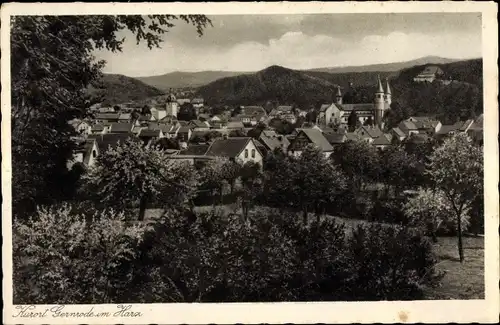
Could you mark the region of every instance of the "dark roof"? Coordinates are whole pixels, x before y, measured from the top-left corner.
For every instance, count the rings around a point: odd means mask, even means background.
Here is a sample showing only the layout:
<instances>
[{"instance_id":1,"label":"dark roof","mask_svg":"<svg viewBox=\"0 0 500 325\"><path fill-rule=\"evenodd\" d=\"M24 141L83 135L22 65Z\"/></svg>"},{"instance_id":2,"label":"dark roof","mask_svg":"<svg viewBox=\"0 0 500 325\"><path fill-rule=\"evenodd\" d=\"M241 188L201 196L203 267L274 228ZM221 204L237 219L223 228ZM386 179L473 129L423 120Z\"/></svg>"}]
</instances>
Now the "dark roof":
<instances>
[{"instance_id":1,"label":"dark roof","mask_svg":"<svg viewBox=\"0 0 500 325\"><path fill-rule=\"evenodd\" d=\"M98 144L99 151L106 151L110 145L113 149L115 147L120 143L122 144L129 139L137 141L138 139L131 134L125 133L110 133L108 134L101 134L89 135L89 139L95 139L97 142L97 146Z\"/></svg>"},{"instance_id":2,"label":"dark roof","mask_svg":"<svg viewBox=\"0 0 500 325\"><path fill-rule=\"evenodd\" d=\"M391 144L391 140L388 135L384 134L383 134L378 137L372 142L372 145L389 145Z\"/></svg>"},{"instance_id":3,"label":"dark roof","mask_svg":"<svg viewBox=\"0 0 500 325\"><path fill-rule=\"evenodd\" d=\"M377 138L383 134L383 133L378 126L363 126L359 129L366 131L367 135L372 138L374 139ZM359 136L359 134L357 131L356 134L357 132Z\"/></svg>"},{"instance_id":4,"label":"dark roof","mask_svg":"<svg viewBox=\"0 0 500 325\"><path fill-rule=\"evenodd\" d=\"M345 133L324 133L325 138L327 139L329 143L333 145L342 143L346 140L346 136Z\"/></svg>"},{"instance_id":5,"label":"dark roof","mask_svg":"<svg viewBox=\"0 0 500 325\"><path fill-rule=\"evenodd\" d=\"M456 131L458 129L456 124L452 124L454 125L442 125L438 132L436 133L439 135L445 135L453 131Z\"/></svg>"},{"instance_id":6,"label":"dark roof","mask_svg":"<svg viewBox=\"0 0 500 325\"><path fill-rule=\"evenodd\" d=\"M189 127L186 126L182 126L180 127L178 132L181 133L189 133L190 129L191 130Z\"/></svg>"},{"instance_id":7,"label":"dark roof","mask_svg":"<svg viewBox=\"0 0 500 325\"><path fill-rule=\"evenodd\" d=\"M196 127L201 128L207 128L210 126L205 123L205 122L198 120L191 120L190 123Z\"/></svg>"},{"instance_id":8,"label":"dark roof","mask_svg":"<svg viewBox=\"0 0 500 325\"><path fill-rule=\"evenodd\" d=\"M154 130L150 129L142 129L139 134L138 136L141 137L160 137L161 133L161 130L157 129Z\"/></svg>"},{"instance_id":9,"label":"dark roof","mask_svg":"<svg viewBox=\"0 0 500 325\"><path fill-rule=\"evenodd\" d=\"M340 110L347 111L371 111L375 108L375 104L371 103L364 103L360 104L335 104Z\"/></svg>"},{"instance_id":10,"label":"dark roof","mask_svg":"<svg viewBox=\"0 0 500 325\"><path fill-rule=\"evenodd\" d=\"M112 123L111 126L110 132L113 133L127 133L132 132L133 126L135 126L131 123Z\"/></svg>"},{"instance_id":11,"label":"dark roof","mask_svg":"<svg viewBox=\"0 0 500 325\"><path fill-rule=\"evenodd\" d=\"M412 122L410 121L402 121L398 126L402 131L409 130L418 130L417 126Z\"/></svg>"},{"instance_id":12,"label":"dark roof","mask_svg":"<svg viewBox=\"0 0 500 325\"><path fill-rule=\"evenodd\" d=\"M194 156L201 155L206 155L204 154L208 151L209 145L188 145L190 146L186 149L179 152L179 155L196 155Z\"/></svg>"},{"instance_id":13,"label":"dark roof","mask_svg":"<svg viewBox=\"0 0 500 325\"><path fill-rule=\"evenodd\" d=\"M228 157L232 158L237 157L246 146L250 140L252 141L250 137L234 137L236 138L219 139L214 141L210 146L206 153L207 156L211 156Z\"/></svg>"},{"instance_id":14,"label":"dark roof","mask_svg":"<svg viewBox=\"0 0 500 325\"><path fill-rule=\"evenodd\" d=\"M138 120L141 121L151 121L156 119L151 115L142 115L140 116L139 116Z\"/></svg>"},{"instance_id":15,"label":"dark roof","mask_svg":"<svg viewBox=\"0 0 500 325\"><path fill-rule=\"evenodd\" d=\"M131 118L131 113L122 113L120 114L119 115L119 119L122 120L130 120Z\"/></svg>"},{"instance_id":16,"label":"dark roof","mask_svg":"<svg viewBox=\"0 0 500 325\"><path fill-rule=\"evenodd\" d=\"M237 129L244 128L244 126L242 122L240 121L232 121L228 122L226 126L227 126L228 129Z\"/></svg>"},{"instance_id":17,"label":"dark roof","mask_svg":"<svg viewBox=\"0 0 500 325\"><path fill-rule=\"evenodd\" d=\"M322 132L316 129L301 129L299 133L304 133L309 139L309 140L323 151L332 151L333 149L332 145L329 142L325 137Z\"/></svg>"},{"instance_id":18,"label":"dark roof","mask_svg":"<svg viewBox=\"0 0 500 325\"><path fill-rule=\"evenodd\" d=\"M355 141L361 140L360 139L360 138L356 133L352 132L348 132L344 135L346 136L346 140Z\"/></svg>"},{"instance_id":19,"label":"dark roof","mask_svg":"<svg viewBox=\"0 0 500 325\"><path fill-rule=\"evenodd\" d=\"M262 142L268 149L273 150L277 148L286 148L288 147L290 143L288 139L284 136L282 135L278 135L275 131L269 130L265 130L263 131L262 131L259 137L260 142Z\"/></svg>"},{"instance_id":20,"label":"dark roof","mask_svg":"<svg viewBox=\"0 0 500 325\"><path fill-rule=\"evenodd\" d=\"M406 136L404 132L398 127L394 127L396 128L392 128L393 132L399 136L400 137L404 137Z\"/></svg>"},{"instance_id":21,"label":"dark roof","mask_svg":"<svg viewBox=\"0 0 500 325\"><path fill-rule=\"evenodd\" d=\"M267 114L265 110L262 106L243 106L242 109L243 114L241 115L250 115L267 116Z\"/></svg>"},{"instance_id":22,"label":"dark roof","mask_svg":"<svg viewBox=\"0 0 500 325\"><path fill-rule=\"evenodd\" d=\"M100 114L96 114L96 119L101 120L109 120L118 119L120 114L116 113L98 113Z\"/></svg>"},{"instance_id":23,"label":"dark roof","mask_svg":"<svg viewBox=\"0 0 500 325\"><path fill-rule=\"evenodd\" d=\"M92 126L91 130L94 131L103 131L105 127L103 124L96 124Z\"/></svg>"}]
</instances>

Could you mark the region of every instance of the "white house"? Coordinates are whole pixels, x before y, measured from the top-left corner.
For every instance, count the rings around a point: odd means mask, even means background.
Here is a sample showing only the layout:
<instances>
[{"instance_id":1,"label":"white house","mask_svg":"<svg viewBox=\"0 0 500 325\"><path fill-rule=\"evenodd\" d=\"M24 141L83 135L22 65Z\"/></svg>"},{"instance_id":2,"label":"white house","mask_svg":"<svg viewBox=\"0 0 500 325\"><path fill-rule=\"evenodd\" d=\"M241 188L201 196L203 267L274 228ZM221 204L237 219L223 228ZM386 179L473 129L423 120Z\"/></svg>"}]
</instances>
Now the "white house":
<instances>
[{"instance_id":1,"label":"white house","mask_svg":"<svg viewBox=\"0 0 500 325\"><path fill-rule=\"evenodd\" d=\"M225 157L233 160L241 164L244 164L250 162L258 163L262 165L263 155L257 147L257 144L253 138L247 137L236 137L234 138L220 139L216 140L211 144L206 153L205 156L221 157Z\"/></svg>"}]
</instances>

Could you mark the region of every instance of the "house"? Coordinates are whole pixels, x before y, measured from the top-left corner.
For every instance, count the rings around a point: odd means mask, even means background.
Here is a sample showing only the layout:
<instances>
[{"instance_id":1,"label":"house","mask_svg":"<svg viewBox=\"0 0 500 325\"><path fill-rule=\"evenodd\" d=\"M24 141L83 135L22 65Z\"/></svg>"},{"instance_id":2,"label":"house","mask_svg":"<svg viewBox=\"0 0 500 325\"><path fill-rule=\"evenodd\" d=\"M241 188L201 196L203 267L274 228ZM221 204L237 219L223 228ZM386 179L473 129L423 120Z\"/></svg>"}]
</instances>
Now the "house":
<instances>
[{"instance_id":1,"label":"house","mask_svg":"<svg viewBox=\"0 0 500 325\"><path fill-rule=\"evenodd\" d=\"M288 148L288 152L292 155L296 156L300 156L302 152L308 145L312 144L321 150L326 157L330 156L334 149L332 145L328 141L320 130L312 129L300 129L300 130L293 140L291 140Z\"/></svg>"},{"instance_id":2,"label":"house","mask_svg":"<svg viewBox=\"0 0 500 325\"><path fill-rule=\"evenodd\" d=\"M243 129L244 127L243 123L240 121L229 121L226 126L227 129Z\"/></svg>"},{"instance_id":3,"label":"house","mask_svg":"<svg viewBox=\"0 0 500 325\"><path fill-rule=\"evenodd\" d=\"M128 133L108 133L106 134L95 134L89 135L89 139L95 139L100 153L107 151L109 147L114 148L119 145L117 144L122 144L129 140L136 141L140 140L132 134Z\"/></svg>"},{"instance_id":4,"label":"house","mask_svg":"<svg viewBox=\"0 0 500 325\"><path fill-rule=\"evenodd\" d=\"M273 151L278 148L284 151L285 153L290 143L286 137L282 135L277 134L275 131L271 130L263 130L259 136L258 140L259 140L266 152L271 151Z\"/></svg>"},{"instance_id":5,"label":"house","mask_svg":"<svg viewBox=\"0 0 500 325\"><path fill-rule=\"evenodd\" d=\"M413 78L414 82L428 82L432 83L435 80L441 78L444 74L443 70L440 67L431 65L425 67L424 70L415 77Z\"/></svg>"},{"instance_id":6,"label":"house","mask_svg":"<svg viewBox=\"0 0 500 325\"><path fill-rule=\"evenodd\" d=\"M91 128L91 134L104 134L108 132L109 132L110 127L108 126L110 125L106 125L98 123L98 124L93 125Z\"/></svg>"},{"instance_id":7,"label":"house","mask_svg":"<svg viewBox=\"0 0 500 325\"><path fill-rule=\"evenodd\" d=\"M190 122L189 120L189 127L194 131L209 131L210 129L210 124L206 121L195 120L191 120Z\"/></svg>"},{"instance_id":8,"label":"house","mask_svg":"<svg viewBox=\"0 0 500 325\"><path fill-rule=\"evenodd\" d=\"M242 105L241 110L242 113L237 116L240 120L242 123L247 124L256 125L257 123L262 122L268 118L268 116L265 110L262 106L243 106Z\"/></svg>"},{"instance_id":9,"label":"house","mask_svg":"<svg viewBox=\"0 0 500 325\"><path fill-rule=\"evenodd\" d=\"M380 150L382 150L391 145L392 137L390 134L383 134L373 140L372 145L373 146Z\"/></svg>"},{"instance_id":10,"label":"house","mask_svg":"<svg viewBox=\"0 0 500 325\"><path fill-rule=\"evenodd\" d=\"M484 143L483 142L483 114L481 114L472 124L469 128L468 127L467 133L472 140L480 144Z\"/></svg>"},{"instance_id":11,"label":"house","mask_svg":"<svg viewBox=\"0 0 500 325\"><path fill-rule=\"evenodd\" d=\"M439 137L441 137L458 133L470 133L468 132L474 124L474 120L470 119L469 120L463 121L459 121L454 124L450 125L442 125L440 129L436 134Z\"/></svg>"},{"instance_id":12,"label":"house","mask_svg":"<svg viewBox=\"0 0 500 325\"><path fill-rule=\"evenodd\" d=\"M139 132L138 136L140 139L144 141L144 143L148 144L155 140L159 139L164 137L164 136L163 132L159 129L151 130L153 129L143 129Z\"/></svg>"},{"instance_id":13,"label":"house","mask_svg":"<svg viewBox=\"0 0 500 325\"><path fill-rule=\"evenodd\" d=\"M191 105L192 103L193 107L198 109L204 107L204 99L202 98L195 98L191 100Z\"/></svg>"},{"instance_id":14,"label":"house","mask_svg":"<svg viewBox=\"0 0 500 325\"><path fill-rule=\"evenodd\" d=\"M180 127L178 131L177 137L179 140L180 141L184 142L188 142L190 139L192 135L192 132L190 128L186 126L182 127Z\"/></svg>"},{"instance_id":15,"label":"house","mask_svg":"<svg viewBox=\"0 0 500 325\"><path fill-rule=\"evenodd\" d=\"M369 143L371 143L377 138L384 134L383 133L381 129L377 126L362 126L360 127L353 132L358 135L359 138Z\"/></svg>"},{"instance_id":16,"label":"house","mask_svg":"<svg viewBox=\"0 0 500 325\"><path fill-rule=\"evenodd\" d=\"M138 121L141 125L144 124L148 124L146 123L158 120L151 114L147 114L145 115L140 115L138 119Z\"/></svg>"},{"instance_id":17,"label":"house","mask_svg":"<svg viewBox=\"0 0 500 325\"><path fill-rule=\"evenodd\" d=\"M434 134L438 132L442 125L441 122L433 118L425 116L422 116L418 117L411 117L404 121L408 121L414 123L418 131L418 133L422 134L424 133L429 135Z\"/></svg>"},{"instance_id":18,"label":"house","mask_svg":"<svg viewBox=\"0 0 500 325\"><path fill-rule=\"evenodd\" d=\"M357 133L353 132L348 132L345 134L346 140L347 141L361 141L363 140Z\"/></svg>"},{"instance_id":19,"label":"house","mask_svg":"<svg viewBox=\"0 0 500 325\"><path fill-rule=\"evenodd\" d=\"M281 105L271 110L270 114L269 112L269 117L274 118L278 118L282 116L282 115L293 114L292 106L285 105Z\"/></svg>"},{"instance_id":20,"label":"house","mask_svg":"<svg viewBox=\"0 0 500 325\"><path fill-rule=\"evenodd\" d=\"M177 154L181 155L200 156L204 156L205 154L208 150L210 146L210 145L205 144L201 144L195 145L197 144L191 144L193 145L189 145L189 147L184 150L182 150Z\"/></svg>"},{"instance_id":21,"label":"house","mask_svg":"<svg viewBox=\"0 0 500 325\"><path fill-rule=\"evenodd\" d=\"M414 134L418 134L419 133L418 128L414 123L415 122L407 121L401 121L398 126L399 129L403 132L404 132L405 136L408 137Z\"/></svg>"},{"instance_id":22,"label":"house","mask_svg":"<svg viewBox=\"0 0 500 325\"><path fill-rule=\"evenodd\" d=\"M172 138L176 138L178 137L178 133L181 128L181 126L177 125L172 125L171 129L168 132L168 133L167 137Z\"/></svg>"},{"instance_id":23,"label":"house","mask_svg":"<svg viewBox=\"0 0 500 325\"><path fill-rule=\"evenodd\" d=\"M119 121L119 118L120 114L116 113L99 113L98 115L97 113L94 120L99 123L114 123Z\"/></svg>"},{"instance_id":24,"label":"house","mask_svg":"<svg viewBox=\"0 0 500 325\"><path fill-rule=\"evenodd\" d=\"M151 107L151 113L155 120L161 120L167 117L167 110L165 109L158 109L153 107L152 109Z\"/></svg>"},{"instance_id":25,"label":"house","mask_svg":"<svg viewBox=\"0 0 500 325\"><path fill-rule=\"evenodd\" d=\"M67 163L67 168L70 170L73 166L73 165L77 163L81 163L87 167L91 167L95 165L97 158L99 154L99 149L97 143L95 139L88 139L78 144L75 150L73 155L73 159Z\"/></svg>"},{"instance_id":26,"label":"house","mask_svg":"<svg viewBox=\"0 0 500 325\"><path fill-rule=\"evenodd\" d=\"M305 125L301 128L297 128L292 131L291 135L293 136L297 136L299 134L301 130L306 129L310 129L317 130L321 132L322 132L322 129L317 125L310 125L303 124Z\"/></svg>"},{"instance_id":27,"label":"house","mask_svg":"<svg viewBox=\"0 0 500 325\"><path fill-rule=\"evenodd\" d=\"M112 123L110 129L109 133L132 133L134 126L132 123L121 123L117 122L119 123Z\"/></svg>"},{"instance_id":28,"label":"house","mask_svg":"<svg viewBox=\"0 0 500 325\"><path fill-rule=\"evenodd\" d=\"M88 122L77 119L75 119L71 121L70 120L69 124L72 125L76 132L81 135L87 135L92 133L92 126Z\"/></svg>"},{"instance_id":29,"label":"house","mask_svg":"<svg viewBox=\"0 0 500 325\"><path fill-rule=\"evenodd\" d=\"M317 124L327 126L331 124L332 120L333 111L335 106L334 104L325 104L321 105L317 119ZM338 123L340 123L341 117L339 116L337 120ZM346 122L347 124L347 119Z\"/></svg>"},{"instance_id":30,"label":"house","mask_svg":"<svg viewBox=\"0 0 500 325\"><path fill-rule=\"evenodd\" d=\"M390 129L390 134L394 137L398 139L400 141L404 140L406 138L406 134L398 127L397 127Z\"/></svg>"},{"instance_id":31,"label":"house","mask_svg":"<svg viewBox=\"0 0 500 325\"><path fill-rule=\"evenodd\" d=\"M281 116L282 119L292 124L295 124L297 121L297 119L295 115L293 114L285 114Z\"/></svg>"},{"instance_id":32,"label":"house","mask_svg":"<svg viewBox=\"0 0 500 325\"><path fill-rule=\"evenodd\" d=\"M130 113L120 113L118 117L118 122L121 123L127 123L131 122L132 118L132 114Z\"/></svg>"},{"instance_id":33,"label":"house","mask_svg":"<svg viewBox=\"0 0 500 325\"><path fill-rule=\"evenodd\" d=\"M256 139L248 137L238 137L236 138L218 139L213 142L208 149L205 156L220 157L225 157L235 161L241 164L244 164L248 162L254 162L262 165L263 155L257 147Z\"/></svg>"},{"instance_id":34,"label":"house","mask_svg":"<svg viewBox=\"0 0 500 325\"><path fill-rule=\"evenodd\" d=\"M211 117L209 121L212 122L220 122L222 120L219 116L215 115Z\"/></svg>"},{"instance_id":35,"label":"house","mask_svg":"<svg viewBox=\"0 0 500 325\"><path fill-rule=\"evenodd\" d=\"M323 133L325 137L328 141L333 147L337 146L347 141L347 138L346 133Z\"/></svg>"}]
</instances>

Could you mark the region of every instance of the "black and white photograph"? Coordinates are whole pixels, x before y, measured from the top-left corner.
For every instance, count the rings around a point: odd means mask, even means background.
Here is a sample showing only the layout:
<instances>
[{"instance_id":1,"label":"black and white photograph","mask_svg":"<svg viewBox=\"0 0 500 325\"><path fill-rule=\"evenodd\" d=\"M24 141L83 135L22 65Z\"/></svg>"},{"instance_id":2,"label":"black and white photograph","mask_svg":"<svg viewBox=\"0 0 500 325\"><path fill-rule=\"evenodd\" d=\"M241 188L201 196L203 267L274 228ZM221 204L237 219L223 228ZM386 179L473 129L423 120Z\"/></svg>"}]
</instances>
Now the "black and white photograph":
<instances>
[{"instance_id":1,"label":"black and white photograph","mask_svg":"<svg viewBox=\"0 0 500 325\"><path fill-rule=\"evenodd\" d=\"M212 14L190 7L190 13L162 10L145 14L115 14L113 9L96 14L2 14L2 29L9 24L8 40L2 32L2 54L7 43L9 56L2 55L2 83L9 81L9 93L2 97L2 157L2 182L10 183L9 207L12 257L11 261L13 317L33 317L36 305L54 305L44 312L58 316L64 306L113 304L125 309L118 316L131 316L127 306L136 304L433 301L486 301L485 260L487 226L485 215L485 196L493 199L489 225L498 231L498 192L485 195L485 142L498 153L496 138L486 139L485 127L498 113L498 103L485 100L484 16L481 10L465 12L338 12L248 13ZM396 321L405 322L410 317L403 312ZM498 184L498 169L491 176ZM498 260L498 251L489 256Z\"/></svg>"}]
</instances>

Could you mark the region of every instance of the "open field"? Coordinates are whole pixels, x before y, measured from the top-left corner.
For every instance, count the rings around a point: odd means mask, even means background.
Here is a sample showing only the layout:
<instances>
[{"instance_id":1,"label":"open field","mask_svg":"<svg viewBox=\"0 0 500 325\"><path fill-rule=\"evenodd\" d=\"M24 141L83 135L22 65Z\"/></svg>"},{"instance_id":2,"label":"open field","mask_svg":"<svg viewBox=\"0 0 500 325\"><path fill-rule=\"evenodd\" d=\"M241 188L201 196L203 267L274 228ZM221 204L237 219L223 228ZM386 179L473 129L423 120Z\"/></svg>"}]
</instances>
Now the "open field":
<instances>
[{"instance_id":1,"label":"open field","mask_svg":"<svg viewBox=\"0 0 500 325\"><path fill-rule=\"evenodd\" d=\"M465 260L463 264L458 260L457 237L439 237L435 247L436 253L439 259L437 270L446 272L439 287L426 289L426 295L427 299L439 300L450 299L484 299L484 237L464 237L464 250ZM362 220L350 219L335 217L346 225L347 229L352 229L358 225L367 222ZM223 206L217 206L214 208L224 214L235 213L241 213L235 206L227 205ZM151 209L146 212L146 218L161 216L162 210L158 209ZM196 210L207 212L213 209L213 206L204 206L200 207L196 207ZM271 208L261 207L257 207L258 211L264 209L268 210ZM310 221L315 217L311 214Z\"/></svg>"}]
</instances>

